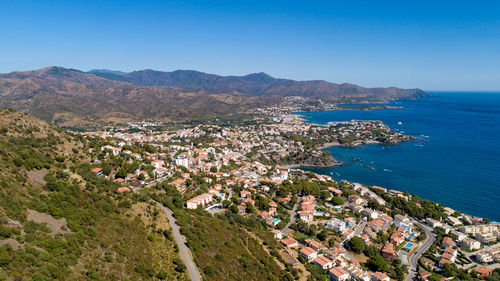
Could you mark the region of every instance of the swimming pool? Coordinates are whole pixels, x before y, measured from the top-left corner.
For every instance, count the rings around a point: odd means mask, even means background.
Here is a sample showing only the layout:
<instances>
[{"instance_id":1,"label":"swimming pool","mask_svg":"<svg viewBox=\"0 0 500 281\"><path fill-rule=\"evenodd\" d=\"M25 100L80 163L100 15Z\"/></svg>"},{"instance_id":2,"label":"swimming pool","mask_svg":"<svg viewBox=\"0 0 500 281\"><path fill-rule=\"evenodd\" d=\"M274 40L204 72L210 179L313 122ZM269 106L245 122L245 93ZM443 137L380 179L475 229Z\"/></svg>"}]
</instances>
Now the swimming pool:
<instances>
[{"instance_id":1,"label":"swimming pool","mask_svg":"<svg viewBox=\"0 0 500 281\"><path fill-rule=\"evenodd\" d=\"M412 236L416 236L414 235L417 233L413 232L409 234Z\"/></svg>"},{"instance_id":2,"label":"swimming pool","mask_svg":"<svg viewBox=\"0 0 500 281\"><path fill-rule=\"evenodd\" d=\"M406 243L405 247L409 249L413 247L414 244L412 243L408 243L410 242Z\"/></svg>"},{"instance_id":3,"label":"swimming pool","mask_svg":"<svg viewBox=\"0 0 500 281\"><path fill-rule=\"evenodd\" d=\"M314 215L317 216L323 216L324 214L324 212L315 212Z\"/></svg>"}]
</instances>

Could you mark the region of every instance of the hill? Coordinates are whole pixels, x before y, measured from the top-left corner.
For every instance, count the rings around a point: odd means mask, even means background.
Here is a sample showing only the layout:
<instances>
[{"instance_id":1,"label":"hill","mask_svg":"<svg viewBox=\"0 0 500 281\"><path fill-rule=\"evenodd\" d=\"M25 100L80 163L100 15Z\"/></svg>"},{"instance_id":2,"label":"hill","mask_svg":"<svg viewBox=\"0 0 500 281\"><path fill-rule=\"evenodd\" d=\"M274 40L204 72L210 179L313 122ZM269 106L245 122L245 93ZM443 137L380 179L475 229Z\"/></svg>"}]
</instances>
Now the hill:
<instances>
[{"instance_id":1,"label":"hill","mask_svg":"<svg viewBox=\"0 0 500 281\"><path fill-rule=\"evenodd\" d=\"M168 229L158 231L162 217L158 217L157 224L153 225L146 219L149 217L145 202L123 196L115 192L116 184L90 172L89 142L79 137L70 134L44 121L14 110L0 110L0 280L186 280L186 275L174 268L173 261L179 260L174 243L168 235Z\"/></svg>"},{"instance_id":2,"label":"hill","mask_svg":"<svg viewBox=\"0 0 500 281\"><path fill-rule=\"evenodd\" d=\"M179 70L171 72L165 72L152 70L148 70L136 71L128 73L120 73L118 76L115 71L105 71L106 75L94 72L97 75L113 79L130 82L135 84L147 86L167 86L195 90L204 90L211 93L227 93L236 92L259 96L264 95L272 95L287 96L294 95L308 97L316 97L328 100L336 100L343 96L364 97L381 100L400 99L413 99L425 96L425 92L419 89L399 89L394 87L386 88L366 88L348 83L340 84L331 83L323 80L301 81L274 78L267 74L262 72L241 76L222 76L191 70Z\"/></svg>"},{"instance_id":3,"label":"hill","mask_svg":"<svg viewBox=\"0 0 500 281\"><path fill-rule=\"evenodd\" d=\"M18 109L63 126L79 127L96 126L108 123L120 123L148 119L163 121L209 120L215 118L234 118L248 113L255 108L277 105L283 102L283 97L293 95L302 96L312 100L319 99L336 102L380 102L397 99L417 99L426 95L421 89L367 88L349 84L336 84L323 81L298 81L274 78L264 73L259 73L242 76L221 76L194 71L181 70L170 72L147 70L125 73L107 70L95 70L88 73L73 69L58 67L48 67L38 70L0 74L0 107Z\"/></svg>"}]
</instances>

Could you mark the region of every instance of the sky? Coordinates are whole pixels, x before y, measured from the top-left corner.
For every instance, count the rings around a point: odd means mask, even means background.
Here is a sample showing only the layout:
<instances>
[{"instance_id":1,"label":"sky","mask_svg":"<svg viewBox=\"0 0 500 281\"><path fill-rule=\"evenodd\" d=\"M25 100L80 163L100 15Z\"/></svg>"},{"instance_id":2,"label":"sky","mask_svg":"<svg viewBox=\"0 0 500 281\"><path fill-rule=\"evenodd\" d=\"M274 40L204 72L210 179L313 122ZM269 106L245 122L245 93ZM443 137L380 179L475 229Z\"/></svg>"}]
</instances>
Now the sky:
<instances>
[{"instance_id":1,"label":"sky","mask_svg":"<svg viewBox=\"0 0 500 281\"><path fill-rule=\"evenodd\" d=\"M31 70L53 65L83 70L108 69L127 71L150 69L169 71L180 69L190 69L222 75L242 75L258 72L265 72L275 77L302 80L324 80L337 83L352 83L369 87L393 86L429 90L500 91L500 1L333 1L154 1L112 1L76 0L14 1L0 0L0 72Z\"/></svg>"}]
</instances>

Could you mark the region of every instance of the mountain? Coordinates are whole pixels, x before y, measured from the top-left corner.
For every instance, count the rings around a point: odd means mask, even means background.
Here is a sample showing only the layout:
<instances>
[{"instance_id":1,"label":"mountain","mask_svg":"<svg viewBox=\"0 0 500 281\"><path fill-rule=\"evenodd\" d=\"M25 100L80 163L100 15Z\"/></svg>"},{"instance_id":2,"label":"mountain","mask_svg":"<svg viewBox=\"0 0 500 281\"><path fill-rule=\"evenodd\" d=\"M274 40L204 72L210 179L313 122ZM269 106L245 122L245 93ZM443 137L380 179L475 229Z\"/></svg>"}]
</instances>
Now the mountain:
<instances>
[{"instance_id":1,"label":"mountain","mask_svg":"<svg viewBox=\"0 0 500 281\"><path fill-rule=\"evenodd\" d=\"M94 70L89 72L53 66L37 70L0 74L0 107L14 108L28 112L62 126L82 127L97 126L107 123L117 123L148 119L163 121L207 120L215 118L232 117L247 113L254 108L282 104L284 96L297 95L313 100L318 99L337 102L379 102L397 99L417 99L426 95L421 89L377 88L366 88L349 84L336 84L323 81L297 81L286 79L276 79L264 73L257 73L244 76L222 76L190 70L180 70L169 72L146 70L125 73L107 70Z\"/></svg>"},{"instance_id":2,"label":"mountain","mask_svg":"<svg viewBox=\"0 0 500 281\"><path fill-rule=\"evenodd\" d=\"M229 93L236 92L259 96L264 95L269 95L288 96L292 95L321 98L327 100L337 100L341 97L345 96L358 97L366 97L375 100L404 99L413 99L425 96L425 92L419 89L399 89L394 87L388 88L366 88L351 84L338 84L327 82L322 80L304 81L298 81L286 79L277 79L263 72L251 74L243 76L222 76L190 70L179 70L171 72L166 72L150 70L143 70L128 73L121 75L127 81L136 84L148 86L167 86L195 90L204 90L211 93Z\"/></svg>"},{"instance_id":3,"label":"mountain","mask_svg":"<svg viewBox=\"0 0 500 281\"><path fill-rule=\"evenodd\" d=\"M183 270L174 269L173 263L178 263L180 258L165 215L143 201L117 194L116 190L119 185L92 172L91 155L89 151L96 148L98 143L71 134L44 121L24 113L10 109L0 109L0 220L0 280L189 280ZM158 212L152 224L153 212Z\"/></svg>"}]
</instances>

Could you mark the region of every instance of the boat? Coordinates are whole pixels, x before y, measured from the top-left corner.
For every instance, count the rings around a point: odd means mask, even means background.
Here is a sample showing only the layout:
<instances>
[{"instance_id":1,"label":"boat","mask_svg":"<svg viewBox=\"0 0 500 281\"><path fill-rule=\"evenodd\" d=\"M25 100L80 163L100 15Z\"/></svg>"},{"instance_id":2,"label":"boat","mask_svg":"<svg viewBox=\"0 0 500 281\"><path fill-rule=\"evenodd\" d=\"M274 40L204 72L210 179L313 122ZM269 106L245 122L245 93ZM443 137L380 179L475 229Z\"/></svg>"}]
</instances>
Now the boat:
<instances>
[{"instance_id":1,"label":"boat","mask_svg":"<svg viewBox=\"0 0 500 281\"><path fill-rule=\"evenodd\" d=\"M402 125L402 122L400 121L399 120L398 125Z\"/></svg>"}]
</instances>

